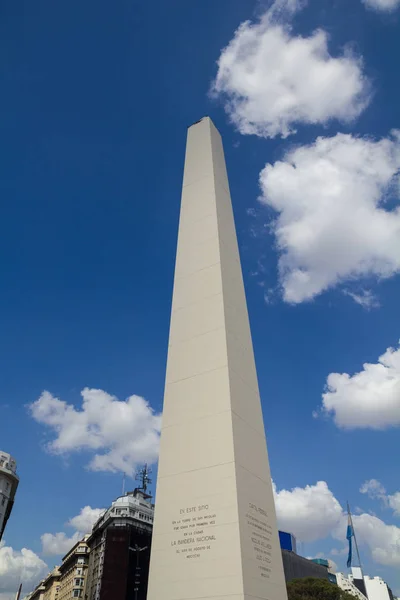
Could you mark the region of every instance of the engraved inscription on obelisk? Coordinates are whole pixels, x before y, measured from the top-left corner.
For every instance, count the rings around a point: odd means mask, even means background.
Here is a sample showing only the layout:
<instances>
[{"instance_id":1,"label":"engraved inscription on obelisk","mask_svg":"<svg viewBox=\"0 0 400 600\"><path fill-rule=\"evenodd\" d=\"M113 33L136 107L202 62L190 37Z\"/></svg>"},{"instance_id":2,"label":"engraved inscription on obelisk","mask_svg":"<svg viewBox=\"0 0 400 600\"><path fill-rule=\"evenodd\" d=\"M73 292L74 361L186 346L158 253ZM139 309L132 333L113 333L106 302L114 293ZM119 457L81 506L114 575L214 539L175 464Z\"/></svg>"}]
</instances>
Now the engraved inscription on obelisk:
<instances>
[{"instance_id":1,"label":"engraved inscription on obelisk","mask_svg":"<svg viewBox=\"0 0 400 600\"><path fill-rule=\"evenodd\" d=\"M224 156L220 135L210 119L206 117L188 129L170 331L162 429L148 595L148 600L251 600L287 600L264 429L246 302Z\"/></svg>"}]
</instances>

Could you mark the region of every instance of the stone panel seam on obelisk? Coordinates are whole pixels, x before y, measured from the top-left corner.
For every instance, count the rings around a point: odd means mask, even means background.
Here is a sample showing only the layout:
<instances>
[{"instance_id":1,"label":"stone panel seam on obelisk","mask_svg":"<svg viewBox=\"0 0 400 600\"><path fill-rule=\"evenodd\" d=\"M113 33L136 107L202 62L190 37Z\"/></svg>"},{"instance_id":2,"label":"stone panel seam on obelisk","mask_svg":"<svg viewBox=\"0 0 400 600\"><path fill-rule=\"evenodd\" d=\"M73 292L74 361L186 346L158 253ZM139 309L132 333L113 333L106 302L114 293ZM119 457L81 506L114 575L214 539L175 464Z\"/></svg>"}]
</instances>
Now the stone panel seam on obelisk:
<instances>
[{"instance_id":1,"label":"stone panel seam on obelisk","mask_svg":"<svg viewBox=\"0 0 400 600\"><path fill-rule=\"evenodd\" d=\"M235 462L233 459L232 461L228 461L226 462L207 465L207 467L202 467L185 470L183 471L179 471L179 473L168 473L170 474L164 476L160 475L160 479L173 477L180 474L187 474L196 472L203 471L206 469L210 469L234 464ZM237 519L234 521L232 522L237 522Z\"/></svg>"}]
</instances>

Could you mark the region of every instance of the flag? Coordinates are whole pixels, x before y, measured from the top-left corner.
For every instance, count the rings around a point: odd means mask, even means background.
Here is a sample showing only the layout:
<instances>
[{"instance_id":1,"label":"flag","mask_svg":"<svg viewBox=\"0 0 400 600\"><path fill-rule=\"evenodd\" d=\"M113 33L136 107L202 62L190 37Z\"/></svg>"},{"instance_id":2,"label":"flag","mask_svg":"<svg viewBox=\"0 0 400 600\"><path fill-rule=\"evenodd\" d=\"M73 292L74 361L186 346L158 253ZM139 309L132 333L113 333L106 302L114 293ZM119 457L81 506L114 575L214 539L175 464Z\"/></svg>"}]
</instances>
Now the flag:
<instances>
[{"instance_id":1,"label":"flag","mask_svg":"<svg viewBox=\"0 0 400 600\"><path fill-rule=\"evenodd\" d=\"M350 568L352 563L352 537L354 536L354 532L350 514L349 514L348 518L348 522L347 533L346 537L349 543L349 550L347 563L347 567Z\"/></svg>"}]
</instances>

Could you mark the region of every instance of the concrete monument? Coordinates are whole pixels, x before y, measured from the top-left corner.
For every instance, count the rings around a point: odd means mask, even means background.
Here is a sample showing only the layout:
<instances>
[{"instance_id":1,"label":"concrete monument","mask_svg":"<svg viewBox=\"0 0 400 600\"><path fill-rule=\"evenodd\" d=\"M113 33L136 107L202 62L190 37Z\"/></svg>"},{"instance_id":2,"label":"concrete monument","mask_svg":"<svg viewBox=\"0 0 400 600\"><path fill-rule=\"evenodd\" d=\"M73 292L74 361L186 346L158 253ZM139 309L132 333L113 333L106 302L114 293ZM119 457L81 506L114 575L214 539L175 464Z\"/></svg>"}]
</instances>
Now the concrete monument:
<instances>
[{"instance_id":1,"label":"concrete monument","mask_svg":"<svg viewBox=\"0 0 400 600\"><path fill-rule=\"evenodd\" d=\"M286 600L286 592L259 392L240 261L221 137L210 119L206 116L188 130L168 354L164 406L148 594L148 600Z\"/></svg>"}]
</instances>

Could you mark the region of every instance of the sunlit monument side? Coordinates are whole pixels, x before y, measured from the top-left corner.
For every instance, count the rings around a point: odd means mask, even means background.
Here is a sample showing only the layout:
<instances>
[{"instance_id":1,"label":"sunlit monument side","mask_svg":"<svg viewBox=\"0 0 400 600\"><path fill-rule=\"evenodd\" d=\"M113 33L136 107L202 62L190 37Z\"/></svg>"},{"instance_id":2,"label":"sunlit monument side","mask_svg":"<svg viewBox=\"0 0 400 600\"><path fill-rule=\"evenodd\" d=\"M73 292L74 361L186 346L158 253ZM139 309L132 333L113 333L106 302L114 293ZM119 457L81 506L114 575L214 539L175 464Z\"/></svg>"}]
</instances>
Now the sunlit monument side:
<instances>
[{"instance_id":1,"label":"sunlit monument side","mask_svg":"<svg viewBox=\"0 0 400 600\"><path fill-rule=\"evenodd\" d=\"M286 591L257 378L241 268L221 137L210 119L206 117L188 129L168 354L160 453L148 594L148 600L253 600L287 600Z\"/></svg>"}]
</instances>

